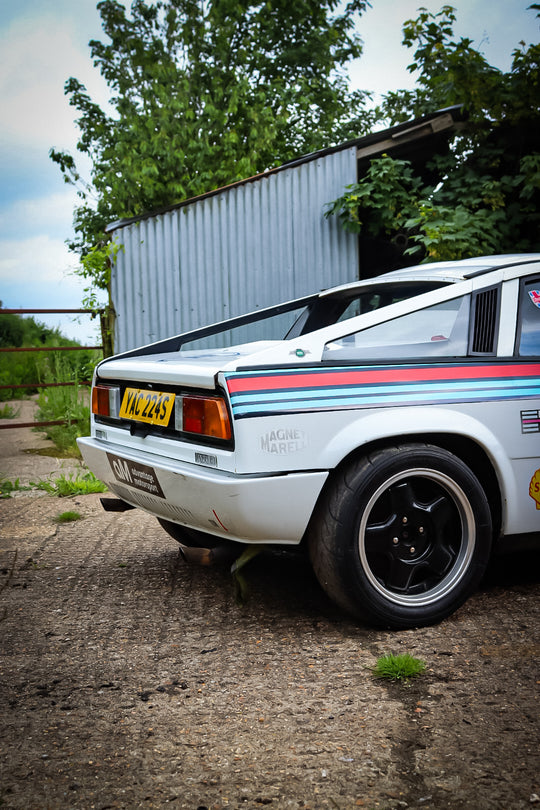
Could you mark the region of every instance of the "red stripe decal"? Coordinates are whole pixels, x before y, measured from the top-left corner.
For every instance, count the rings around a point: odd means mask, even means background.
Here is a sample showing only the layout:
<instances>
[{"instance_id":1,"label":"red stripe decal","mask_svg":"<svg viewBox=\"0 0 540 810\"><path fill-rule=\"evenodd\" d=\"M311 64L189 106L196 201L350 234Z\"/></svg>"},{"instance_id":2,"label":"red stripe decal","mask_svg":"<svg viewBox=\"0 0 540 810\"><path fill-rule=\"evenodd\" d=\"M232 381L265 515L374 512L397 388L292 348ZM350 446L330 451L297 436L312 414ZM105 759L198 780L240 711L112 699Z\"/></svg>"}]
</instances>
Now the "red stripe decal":
<instances>
[{"instance_id":1,"label":"red stripe decal","mask_svg":"<svg viewBox=\"0 0 540 810\"><path fill-rule=\"evenodd\" d=\"M219 518L215 510L213 508L212 510L213 514L221 527L222 527L225 532L227 532L229 531L222 522Z\"/></svg>"},{"instance_id":2,"label":"red stripe decal","mask_svg":"<svg viewBox=\"0 0 540 810\"><path fill-rule=\"evenodd\" d=\"M402 368L344 371L312 372L284 374L276 374L226 379L230 394L246 391L315 388L361 384L416 382L438 380L470 380L490 378L498 379L515 377L536 376L540 375L540 364L509 364L505 365L477 366L456 366L417 368Z\"/></svg>"}]
</instances>

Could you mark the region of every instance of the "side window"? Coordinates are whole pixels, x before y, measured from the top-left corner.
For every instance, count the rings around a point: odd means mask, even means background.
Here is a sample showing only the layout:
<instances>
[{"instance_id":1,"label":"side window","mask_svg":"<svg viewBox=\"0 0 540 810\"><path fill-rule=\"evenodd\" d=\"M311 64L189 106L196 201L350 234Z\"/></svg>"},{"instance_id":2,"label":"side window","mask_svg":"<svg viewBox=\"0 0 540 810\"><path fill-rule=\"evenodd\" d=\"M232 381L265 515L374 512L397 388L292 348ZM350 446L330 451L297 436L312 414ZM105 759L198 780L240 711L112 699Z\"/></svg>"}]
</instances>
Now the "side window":
<instances>
[{"instance_id":1,"label":"side window","mask_svg":"<svg viewBox=\"0 0 540 810\"><path fill-rule=\"evenodd\" d=\"M451 356L467 356L468 346L470 298L469 295L438 304L377 325L329 343L324 347L323 360L336 360L391 359Z\"/></svg>"},{"instance_id":2,"label":"side window","mask_svg":"<svg viewBox=\"0 0 540 810\"><path fill-rule=\"evenodd\" d=\"M517 343L519 356L536 356L540 355L540 278L531 279L527 280L522 283L520 295L519 310L518 334Z\"/></svg>"}]
</instances>

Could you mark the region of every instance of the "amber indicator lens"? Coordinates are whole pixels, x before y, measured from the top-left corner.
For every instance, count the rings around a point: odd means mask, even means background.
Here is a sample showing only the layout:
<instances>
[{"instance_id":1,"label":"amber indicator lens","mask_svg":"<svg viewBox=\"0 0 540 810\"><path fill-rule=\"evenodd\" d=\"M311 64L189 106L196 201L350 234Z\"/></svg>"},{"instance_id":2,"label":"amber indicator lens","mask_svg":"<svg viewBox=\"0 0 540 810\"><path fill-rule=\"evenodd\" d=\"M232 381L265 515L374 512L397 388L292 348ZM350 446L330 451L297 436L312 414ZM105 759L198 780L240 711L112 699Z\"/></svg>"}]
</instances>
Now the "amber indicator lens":
<instances>
[{"instance_id":1,"label":"amber indicator lens","mask_svg":"<svg viewBox=\"0 0 540 810\"><path fill-rule=\"evenodd\" d=\"M184 397L182 402L183 418L183 431L226 440L231 438L231 429L228 412L224 401L217 397Z\"/></svg>"},{"instance_id":2,"label":"amber indicator lens","mask_svg":"<svg viewBox=\"0 0 540 810\"><path fill-rule=\"evenodd\" d=\"M96 415L105 416L110 416L110 406L109 387L99 386L94 386L92 390L92 413Z\"/></svg>"}]
</instances>

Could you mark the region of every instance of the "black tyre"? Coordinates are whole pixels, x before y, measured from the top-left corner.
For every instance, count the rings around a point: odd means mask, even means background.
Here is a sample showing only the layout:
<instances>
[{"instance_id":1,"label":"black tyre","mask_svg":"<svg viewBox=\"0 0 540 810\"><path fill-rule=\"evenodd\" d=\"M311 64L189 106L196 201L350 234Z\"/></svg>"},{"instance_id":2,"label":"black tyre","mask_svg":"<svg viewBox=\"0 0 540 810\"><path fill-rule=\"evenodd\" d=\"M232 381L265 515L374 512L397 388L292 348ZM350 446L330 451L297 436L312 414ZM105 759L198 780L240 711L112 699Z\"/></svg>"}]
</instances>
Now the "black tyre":
<instances>
[{"instance_id":1,"label":"black tyre","mask_svg":"<svg viewBox=\"0 0 540 810\"><path fill-rule=\"evenodd\" d=\"M476 588L486 568L491 549L492 529L490 510L484 490L471 470L456 456L436 446L415 443L383 449L358 460L337 474L324 495L312 522L309 539L310 555L317 578L330 597L349 612L376 625L400 629L436 623L454 612Z\"/></svg>"}]
</instances>

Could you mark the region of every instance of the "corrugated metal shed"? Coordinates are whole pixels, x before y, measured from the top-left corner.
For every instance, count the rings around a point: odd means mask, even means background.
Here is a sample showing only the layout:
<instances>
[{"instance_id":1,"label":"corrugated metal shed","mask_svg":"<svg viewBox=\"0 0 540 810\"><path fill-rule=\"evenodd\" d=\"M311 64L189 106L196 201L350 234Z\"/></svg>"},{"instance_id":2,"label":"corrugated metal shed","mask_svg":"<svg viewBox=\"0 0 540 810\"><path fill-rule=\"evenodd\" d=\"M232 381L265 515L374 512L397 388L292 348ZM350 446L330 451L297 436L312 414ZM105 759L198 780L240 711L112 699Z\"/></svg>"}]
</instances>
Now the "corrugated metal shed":
<instances>
[{"instance_id":1,"label":"corrugated metal shed","mask_svg":"<svg viewBox=\"0 0 540 810\"><path fill-rule=\"evenodd\" d=\"M123 351L175 334L354 279L358 268L357 239L344 232L335 218L324 219L325 204L339 196L356 175L356 149L351 148L284 170L194 201L182 207L126 225L116 232L116 239L125 247L118 254L112 278L112 296L117 314L115 351Z\"/></svg>"},{"instance_id":2,"label":"corrugated metal shed","mask_svg":"<svg viewBox=\"0 0 540 810\"><path fill-rule=\"evenodd\" d=\"M356 279L359 275L358 239L342 230L336 218L324 219L327 204L342 194L345 187L356 181L358 161L366 154L374 154L452 127L454 118L448 112L396 128L308 156L272 171L185 202L158 213L115 223L108 228L122 247L112 271L111 289L116 315L115 352L121 352L208 324Z\"/></svg>"}]
</instances>

